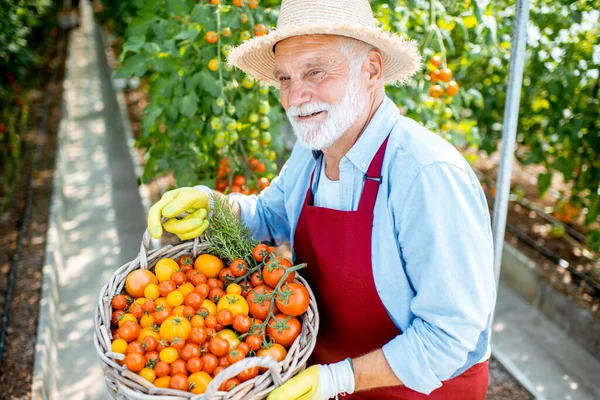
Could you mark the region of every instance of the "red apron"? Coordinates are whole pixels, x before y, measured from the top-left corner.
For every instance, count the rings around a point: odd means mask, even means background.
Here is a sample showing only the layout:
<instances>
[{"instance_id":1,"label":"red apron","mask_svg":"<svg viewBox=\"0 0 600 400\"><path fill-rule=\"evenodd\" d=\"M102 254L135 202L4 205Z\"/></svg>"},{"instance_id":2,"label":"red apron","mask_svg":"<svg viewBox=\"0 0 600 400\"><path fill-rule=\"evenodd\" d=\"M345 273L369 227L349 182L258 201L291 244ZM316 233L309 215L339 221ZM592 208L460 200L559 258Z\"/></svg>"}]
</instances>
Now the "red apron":
<instances>
[{"instance_id":1,"label":"red apron","mask_svg":"<svg viewBox=\"0 0 600 400\"><path fill-rule=\"evenodd\" d=\"M343 211L313 206L312 186L314 175L314 170L296 228L294 246L297 262L305 262L309 266L301 272L308 281L315 295L319 309L321 326L313 356L314 362L320 364L337 362L348 357L354 358L380 348L402 332L394 323L387 312L376 290L371 262L373 213L381 177L381 170L388 139L386 138L373 159L368 169L362 194L357 211ZM429 398L449 400L476 400L485 399L488 382L488 367L486 362L476 365L459 376L443 382L443 386L435 390L428 396L402 386L382 388L346 395L343 399L416 399Z\"/></svg>"}]
</instances>

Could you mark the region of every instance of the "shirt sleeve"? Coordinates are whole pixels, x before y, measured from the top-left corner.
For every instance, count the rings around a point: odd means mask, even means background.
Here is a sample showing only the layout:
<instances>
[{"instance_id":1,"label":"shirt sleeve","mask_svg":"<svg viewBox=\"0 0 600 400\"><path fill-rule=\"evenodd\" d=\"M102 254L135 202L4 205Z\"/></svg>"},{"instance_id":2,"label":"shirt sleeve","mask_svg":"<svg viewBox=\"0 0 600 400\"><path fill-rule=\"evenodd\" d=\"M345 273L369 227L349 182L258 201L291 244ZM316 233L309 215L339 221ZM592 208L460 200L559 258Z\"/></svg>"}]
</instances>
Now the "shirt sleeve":
<instances>
[{"instance_id":1,"label":"shirt sleeve","mask_svg":"<svg viewBox=\"0 0 600 400\"><path fill-rule=\"evenodd\" d=\"M405 332L384 345L383 352L393 371L406 386L416 391L427 394L442 385L441 381L454 377L476 363L485 355L489 341L489 326L496 296L496 290L493 268L493 248L489 213L483 191L474 177L466 171L448 163L435 163L424 167L413 181L394 214L397 238L408 279L415 292L410 308L415 318Z\"/></svg>"},{"instance_id":2,"label":"shirt sleeve","mask_svg":"<svg viewBox=\"0 0 600 400\"><path fill-rule=\"evenodd\" d=\"M229 195L229 198L239 203L241 212L241 218L244 223L252 232L254 238L260 241L270 241L273 239L278 244L290 241L290 225L286 211L285 202L285 194L284 189L289 165L292 160L292 156L281 170L279 175L272 180L269 186L262 191L259 195L246 195L235 193Z\"/></svg>"}]
</instances>

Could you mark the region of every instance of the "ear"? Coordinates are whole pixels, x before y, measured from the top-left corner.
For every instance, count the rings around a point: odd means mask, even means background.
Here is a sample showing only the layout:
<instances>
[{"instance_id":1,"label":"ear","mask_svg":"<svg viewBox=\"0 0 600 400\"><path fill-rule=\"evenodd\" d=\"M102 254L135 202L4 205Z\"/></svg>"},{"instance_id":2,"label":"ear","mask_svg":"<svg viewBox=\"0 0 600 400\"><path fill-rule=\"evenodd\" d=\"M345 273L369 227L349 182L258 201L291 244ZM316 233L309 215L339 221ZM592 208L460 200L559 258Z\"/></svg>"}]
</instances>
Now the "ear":
<instances>
[{"instance_id":1,"label":"ear","mask_svg":"<svg viewBox=\"0 0 600 400\"><path fill-rule=\"evenodd\" d=\"M371 91L379 88L382 86L383 78L383 61L382 56L379 50L374 49L369 52L367 63L367 70L369 74L368 86L368 90Z\"/></svg>"}]
</instances>

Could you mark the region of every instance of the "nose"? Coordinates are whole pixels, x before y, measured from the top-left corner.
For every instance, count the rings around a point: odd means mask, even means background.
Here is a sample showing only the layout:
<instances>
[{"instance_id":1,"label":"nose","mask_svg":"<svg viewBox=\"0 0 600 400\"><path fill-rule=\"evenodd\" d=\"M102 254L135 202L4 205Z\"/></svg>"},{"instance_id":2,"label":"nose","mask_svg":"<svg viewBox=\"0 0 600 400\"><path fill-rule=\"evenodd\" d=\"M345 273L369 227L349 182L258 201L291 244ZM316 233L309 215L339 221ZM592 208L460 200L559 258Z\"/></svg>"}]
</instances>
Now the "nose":
<instances>
[{"instance_id":1,"label":"nose","mask_svg":"<svg viewBox=\"0 0 600 400\"><path fill-rule=\"evenodd\" d=\"M290 83L290 87L288 95L288 102L289 106L299 106L309 101L311 97L311 95L305 83L301 80L292 80Z\"/></svg>"}]
</instances>

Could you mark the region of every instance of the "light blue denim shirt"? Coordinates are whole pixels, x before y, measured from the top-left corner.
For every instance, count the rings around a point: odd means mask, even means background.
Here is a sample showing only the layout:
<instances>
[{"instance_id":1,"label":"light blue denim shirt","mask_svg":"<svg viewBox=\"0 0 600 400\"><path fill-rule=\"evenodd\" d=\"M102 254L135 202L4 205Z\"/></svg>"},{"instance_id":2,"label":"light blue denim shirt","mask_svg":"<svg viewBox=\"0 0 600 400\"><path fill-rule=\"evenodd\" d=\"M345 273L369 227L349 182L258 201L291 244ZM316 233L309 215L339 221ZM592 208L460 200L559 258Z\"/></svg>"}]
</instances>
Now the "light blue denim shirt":
<instances>
[{"instance_id":1,"label":"light blue denim shirt","mask_svg":"<svg viewBox=\"0 0 600 400\"><path fill-rule=\"evenodd\" d=\"M391 132L382 168L382 181L375 206L372 236L372 267L377 291L391 318L403 333L384 345L383 352L394 373L409 388L427 394L441 386L441 381L457 376L478 362L487 360L490 355L490 324L496 296L493 268L493 248L488 206L479 182L465 159L452 145L414 121L400 115L397 106L386 96L366 129L340 163L340 203L338 209L356 211L363 187L363 178L371 160L387 135ZM320 155L297 145L277 178L258 196L234 195L240 204L242 219L259 241L274 239L277 243L293 242L295 230L312 172L317 166L315 177L319 177Z\"/></svg>"}]
</instances>

